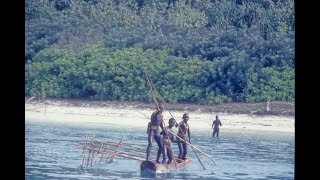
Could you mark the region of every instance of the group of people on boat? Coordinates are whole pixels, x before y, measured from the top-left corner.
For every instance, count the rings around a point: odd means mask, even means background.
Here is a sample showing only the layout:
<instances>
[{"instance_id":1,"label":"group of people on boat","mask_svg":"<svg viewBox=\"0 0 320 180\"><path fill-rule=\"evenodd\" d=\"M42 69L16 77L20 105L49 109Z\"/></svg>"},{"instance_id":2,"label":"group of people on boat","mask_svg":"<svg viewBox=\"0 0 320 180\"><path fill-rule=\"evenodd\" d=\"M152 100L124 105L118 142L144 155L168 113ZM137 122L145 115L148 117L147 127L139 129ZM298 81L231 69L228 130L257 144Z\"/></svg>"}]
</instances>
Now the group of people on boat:
<instances>
[{"instance_id":1,"label":"group of people on boat","mask_svg":"<svg viewBox=\"0 0 320 180\"><path fill-rule=\"evenodd\" d=\"M149 160L152 146L153 140L155 140L158 146L156 162L160 164L160 157L162 154L162 163L165 164L165 163L169 164L174 160L174 156L171 145L172 142L178 143L179 151L178 159L184 160L186 158L187 150L187 146L186 142L191 142L189 126L188 124L189 116L187 113L183 113L182 121L178 124L174 118L169 118L168 126L164 126L163 118L162 113L164 109L164 105L160 105L157 107L157 111L153 112L151 116L151 121L149 122L147 131L148 135L148 144L147 151L146 160ZM172 128L174 127L178 128L178 134L174 135ZM176 136L176 139L173 137ZM167 159L168 156L168 161Z\"/></svg>"},{"instance_id":2,"label":"group of people on boat","mask_svg":"<svg viewBox=\"0 0 320 180\"><path fill-rule=\"evenodd\" d=\"M158 105L156 111L152 113L150 123L149 121L147 130L148 136L148 144L146 158L147 162L150 158L150 157L153 140L155 140L158 146L156 161L158 163L160 163L160 157L162 154L162 164L170 164L174 160L174 156L171 145L173 143L178 143L179 152L178 159L182 160L186 160L187 150L187 144L191 144L190 128L188 123L189 117L189 113L184 113L182 117L182 121L178 124L174 118L170 118L168 122L168 126L164 126L163 118L162 113L164 110L164 105ZM214 129L212 137L217 133L217 138L219 135L219 126L223 126L217 115L215 119L212 124L212 128ZM178 132L175 136L172 129L173 127L178 128Z\"/></svg>"}]
</instances>

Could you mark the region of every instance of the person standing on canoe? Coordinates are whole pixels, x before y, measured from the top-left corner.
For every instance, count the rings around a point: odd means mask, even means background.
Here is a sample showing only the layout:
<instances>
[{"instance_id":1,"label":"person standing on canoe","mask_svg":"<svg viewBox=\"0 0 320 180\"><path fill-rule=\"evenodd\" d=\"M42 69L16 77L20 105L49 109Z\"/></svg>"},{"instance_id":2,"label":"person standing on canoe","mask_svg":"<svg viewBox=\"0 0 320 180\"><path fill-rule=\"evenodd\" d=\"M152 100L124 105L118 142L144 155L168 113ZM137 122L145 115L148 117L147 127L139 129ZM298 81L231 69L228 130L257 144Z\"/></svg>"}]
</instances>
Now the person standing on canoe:
<instances>
[{"instance_id":1,"label":"person standing on canoe","mask_svg":"<svg viewBox=\"0 0 320 180\"><path fill-rule=\"evenodd\" d=\"M160 163L159 159L162 152L163 156L165 156L162 150L163 148L162 141L160 133L160 127L163 132L164 129L162 121L162 113L164 109L163 105L159 105L159 110L156 111L152 113L151 118L151 120L148 125L148 143L146 159L148 162L151 151L153 140L154 139L158 145L158 149L156 161L158 163Z\"/></svg>"},{"instance_id":2,"label":"person standing on canoe","mask_svg":"<svg viewBox=\"0 0 320 180\"><path fill-rule=\"evenodd\" d=\"M213 138L216 133L217 133L217 137L219 137L219 126L222 126L222 124L220 120L216 114L216 119L214 120L212 124L213 132L212 136Z\"/></svg>"},{"instance_id":3,"label":"person standing on canoe","mask_svg":"<svg viewBox=\"0 0 320 180\"><path fill-rule=\"evenodd\" d=\"M188 136L189 142L190 143L191 143L191 139L190 134L189 124L187 123L189 119L189 117L188 113L184 113L182 118L183 120L179 123L178 127L178 131L177 136L181 137L179 138L177 138L179 150L179 154L178 158L184 160L185 160L187 152L187 146L186 141L188 141L186 136ZM180 140L183 139L184 141Z\"/></svg>"},{"instance_id":4,"label":"person standing on canoe","mask_svg":"<svg viewBox=\"0 0 320 180\"><path fill-rule=\"evenodd\" d=\"M165 130L167 131L163 131L159 134L163 135L163 139L162 137L163 143L163 154L168 156L168 160L166 163L166 156L163 156L163 160L162 162L163 164L168 163L166 164L171 164L171 163L173 159L173 152L171 146L171 142L173 142L174 141L172 127L177 127L178 125L175 120L174 118L170 118L168 123L169 125L165 127Z\"/></svg>"}]
</instances>

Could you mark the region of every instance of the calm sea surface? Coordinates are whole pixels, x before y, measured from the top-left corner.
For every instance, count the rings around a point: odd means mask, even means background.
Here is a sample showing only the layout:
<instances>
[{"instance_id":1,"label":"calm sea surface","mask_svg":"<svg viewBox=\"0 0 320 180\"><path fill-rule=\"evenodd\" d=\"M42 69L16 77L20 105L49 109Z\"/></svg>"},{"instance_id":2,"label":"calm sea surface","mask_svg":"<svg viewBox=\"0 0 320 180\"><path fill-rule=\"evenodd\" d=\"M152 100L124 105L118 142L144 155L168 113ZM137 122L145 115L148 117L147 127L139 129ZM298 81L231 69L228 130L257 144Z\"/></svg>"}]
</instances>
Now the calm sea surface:
<instances>
[{"instance_id":1,"label":"calm sea surface","mask_svg":"<svg viewBox=\"0 0 320 180\"><path fill-rule=\"evenodd\" d=\"M234 130L220 129L220 135L219 139L211 137L211 131L197 132L192 132L192 126L191 131L192 143L201 150L209 155L216 161L217 165L215 165L206 157L198 153L200 159L208 170L203 169L192 150L188 146L188 155L192 161L191 165L186 169L174 171L167 173L160 173L153 177L147 177L140 174L139 161L115 157L112 163L107 164L102 162L80 171L77 167L81 164L82 151L78 146L84 139L85 134L94 134L96 140L103 141L119 141L122 137L124 142L135 144L146 148L147 144L147 135L145 129L125 127L120 128L110 124L81 126L73 124L65 124L49 122L45 123L35 122L28 122L25 126L25 175L26 179L34 180L39 179L147 179L151 178L156 179L258 179L294 179L294 151L295 147L294 134L268 132L238 131ZM178 154L178 148L173 144L174 154ZM155 141L153 144L153 150L157 149Z\"/></svg>"}]
</instances>

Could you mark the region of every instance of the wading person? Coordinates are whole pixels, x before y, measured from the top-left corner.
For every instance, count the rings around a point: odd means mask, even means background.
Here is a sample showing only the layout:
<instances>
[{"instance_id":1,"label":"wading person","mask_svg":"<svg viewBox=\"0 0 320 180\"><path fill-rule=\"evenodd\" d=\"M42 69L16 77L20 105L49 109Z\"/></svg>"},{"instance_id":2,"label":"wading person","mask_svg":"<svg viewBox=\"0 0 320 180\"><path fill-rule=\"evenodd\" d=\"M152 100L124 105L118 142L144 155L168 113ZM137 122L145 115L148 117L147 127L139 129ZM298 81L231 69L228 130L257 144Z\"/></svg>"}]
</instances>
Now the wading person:
<instances>
[{"instance_id":1,"label":"wading person","mask_svg":"<svg viewBox=\"0 0 320 180\"><path fill-rule=\"evenodd\" d=\"M158 145L158 149L156 161L158 163L160 163L159 159L162 152L163 155L162 150L163 149L161 137L160 133L161 129L163 131L162 114L164 107L161 105L159 105L159 110L156 111L152 113L151 118L151 122L149 122L148 133L148 145L147 149L146 160L149 160L149 158L151 151L153 140L154 139Z\"/></svg>"},{"instance_id":2,"label":"wading person","mask_svg":"<svg viewBox=\"0 0 320 180\"><path fill-rule=\"evenodd\" d=\"M216 133L218 138L219 136L219 126L222 126L222 124L220 120L216 114L216 119L214 120L212 124L213 132L212 136L213 138Z\"/></svg>"},{"instance_id":3,"label":"wading person","mask_svg":"<svg viewBox=\"0 0 320 180\"><path fill-rule=\"evenodd\" d=\"M178 159L180 159L185 160L187 152L187 146L186 141L190 140L189 141L190 144L191 142L190 133L189 124L187 123L189 119L189 115L186 113L184 113L182 118L183 120L179 123L178 127L178 131L177 136L181 138L177 138L179 150L179 154ZM181 140L182 138L183 140L183 141ZM188 140L187 138L188 135Z\"/></svg>"},{"instance_id":4,"label":"wading person","mask_svg":"<svg viewBox=\"0 0 320 180\"><path fill-rule=\"evenodd\" d=\"M174 118L170 118L168 123L169 125L165 127L165 130L167 131L163 131L159 134L163 135L163 139L162 137L163 143L163 154L168 156L168 161L166 161L166 156L163 156L163 160L162 163L165 164L163 163L171 164L171 163L173 159L173 152L171 146L171 142L175 141L174 140L173 137L172 133L173 135L172 127L174 127L176 125L177 128L177 124Z\"/></svg>"}]
</instances>

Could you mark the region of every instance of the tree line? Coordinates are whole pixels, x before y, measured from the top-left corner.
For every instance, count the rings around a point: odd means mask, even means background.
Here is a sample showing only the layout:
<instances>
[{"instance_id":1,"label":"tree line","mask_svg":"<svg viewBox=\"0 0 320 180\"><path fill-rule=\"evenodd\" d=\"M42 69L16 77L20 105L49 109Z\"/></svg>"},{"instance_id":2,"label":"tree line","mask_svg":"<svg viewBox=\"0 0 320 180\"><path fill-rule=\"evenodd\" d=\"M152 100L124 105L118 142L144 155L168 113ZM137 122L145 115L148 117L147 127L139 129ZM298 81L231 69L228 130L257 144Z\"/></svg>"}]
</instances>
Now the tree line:
<instances>
[{"instance_id":1,"label":"tree line","mask_svg":"<svg viewBox=\"0 0 320 180\"><path fill-rule=\"evenodd\" d=\"M258 102L271 100L284 101L293 101L295 97L294 82L294 2L286 0L254 0L250 1L216 0L179 1L155 0L143 1L129 0L26 0L25 5L26 36L25 57L25 94L29 96L59 98L86 98L98 100L151 101L151 96L144 75L144 71L148 72L151 79L158 91L170 103L180 103L184 102L202 104L214 104L224 102Z\"/></svg>"}]
</instances>

